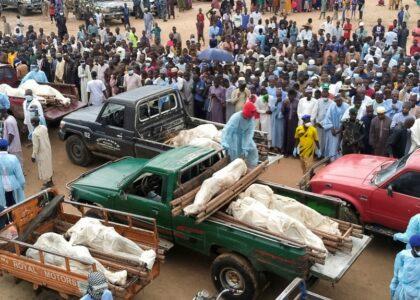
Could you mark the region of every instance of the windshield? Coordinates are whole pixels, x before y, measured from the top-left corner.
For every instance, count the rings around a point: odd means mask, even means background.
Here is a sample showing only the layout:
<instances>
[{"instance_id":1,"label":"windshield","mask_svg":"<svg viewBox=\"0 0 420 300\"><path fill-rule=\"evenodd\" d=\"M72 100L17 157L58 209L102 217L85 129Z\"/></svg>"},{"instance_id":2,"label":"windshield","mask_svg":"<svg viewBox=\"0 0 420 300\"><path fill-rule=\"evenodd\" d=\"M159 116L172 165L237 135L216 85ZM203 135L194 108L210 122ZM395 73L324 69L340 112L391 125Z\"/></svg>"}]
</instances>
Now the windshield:
<instances>
[{"instance_id":1,"label":"windshield","mask_svg":"<svg viewBox=\"0 0 420 300\"><path fill-rule=\"evenodd\" d=\"M404 167L407 161L410 156L410 154L409 154L405 156L398 160L397 160L385 168L380 170L373 179L373 183L378 186L385 182L395 174L401 169Z\"/></svg>"}]
</instances>

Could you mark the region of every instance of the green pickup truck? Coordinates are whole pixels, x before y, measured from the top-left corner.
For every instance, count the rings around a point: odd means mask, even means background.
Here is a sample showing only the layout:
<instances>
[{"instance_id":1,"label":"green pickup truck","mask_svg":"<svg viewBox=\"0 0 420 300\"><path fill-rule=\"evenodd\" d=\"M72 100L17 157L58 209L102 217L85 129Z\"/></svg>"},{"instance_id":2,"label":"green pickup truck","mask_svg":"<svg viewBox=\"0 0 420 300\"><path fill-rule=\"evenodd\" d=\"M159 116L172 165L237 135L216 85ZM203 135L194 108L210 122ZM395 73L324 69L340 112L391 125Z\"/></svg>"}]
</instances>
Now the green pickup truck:
<instances>
[{"instance_id":1,"label":"green pickup truck","mask_svg":"<svg viewBox=\"0 0 420 300\"><path fill-rule=\"evenodd\" d=\"M370 241L370 237L360 234L359 238L351 237L353 241L352 250L347 253L338 252L333 255L329 254L323 264L313 262L309 257L306 247L257 228L248 227L226 216L224 207L198 225L195 216L173 215L171 201L185 194L198 186L203 179L201 175L210 170L214 172L220 161L225 159L222 153L209 149L187 146L167 151L150 160L130 157L107 163L82 175L77 179L69 183L72 200L108 208L156 218L160 237L214 258L211 269L211 277L218 291L228 288L234 291L229 299L256 299L262 288L267 274L274 274L290 280L296 277L308 279L315 276L336 283L351 266ZM291 197L328 216L339 218L344 203L337 199L319 195L267 182L255 181L270 186L275 193Z\"/></svg>"}]
</instances>

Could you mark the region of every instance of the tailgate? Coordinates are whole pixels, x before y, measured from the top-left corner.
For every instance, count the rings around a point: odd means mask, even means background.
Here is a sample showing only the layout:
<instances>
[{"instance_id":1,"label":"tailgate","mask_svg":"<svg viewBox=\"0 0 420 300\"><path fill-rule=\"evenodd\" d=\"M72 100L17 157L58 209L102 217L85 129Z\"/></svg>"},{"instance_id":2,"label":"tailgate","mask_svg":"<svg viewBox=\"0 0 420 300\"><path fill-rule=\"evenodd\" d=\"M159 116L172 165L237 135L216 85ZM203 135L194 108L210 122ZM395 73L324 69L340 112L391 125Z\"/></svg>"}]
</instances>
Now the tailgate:
<instances>
[{"instance_id":1,"label":"tailgate","mask_svg":"<svg viewBox=\"0 0 420 300\"><path fill-rule=\"evenodd\" d=\"M351 253L338 252L333 255L330 254L326 259L324 265L318 264L314 264L310 269L310 273L316 277L335 283L339 281L347 271L360 255L366 247L370 242L372 238L364 234L362 239L358 238L352 237L353 247Z\"/></svg>"}]
</instances>

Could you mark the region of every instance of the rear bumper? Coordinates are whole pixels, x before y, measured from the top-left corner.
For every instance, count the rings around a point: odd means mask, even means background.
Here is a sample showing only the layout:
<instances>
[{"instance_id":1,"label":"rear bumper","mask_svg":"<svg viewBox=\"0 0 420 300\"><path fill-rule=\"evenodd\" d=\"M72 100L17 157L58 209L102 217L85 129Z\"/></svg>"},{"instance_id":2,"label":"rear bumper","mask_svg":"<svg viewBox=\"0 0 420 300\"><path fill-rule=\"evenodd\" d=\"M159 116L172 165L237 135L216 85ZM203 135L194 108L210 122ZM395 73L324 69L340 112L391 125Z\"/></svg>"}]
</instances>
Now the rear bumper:
<instances>
[{"instance_id":1,"label":"rear bumper","mask_svg":"<svg viewBox=\"0 0 420 300\"><path fill-rule=\"evenodd\" d=\"M26 4L23 6L27 8L25 9L32 10L41 10L41 3L33 4L27 3L29 4Z\"/></svg>"},{"instance_id":2,"label":"rear bumper","mask_svg":"<svg viewBox=\"0 0 420 300\"><path fill-rule=\"evenodd\" d=\"M123 17L123 13L121 12L115 12L111 13L108 13L104 14L104 18L107 20L118 19L122 19Z\"/></svg>"}]
</instances>

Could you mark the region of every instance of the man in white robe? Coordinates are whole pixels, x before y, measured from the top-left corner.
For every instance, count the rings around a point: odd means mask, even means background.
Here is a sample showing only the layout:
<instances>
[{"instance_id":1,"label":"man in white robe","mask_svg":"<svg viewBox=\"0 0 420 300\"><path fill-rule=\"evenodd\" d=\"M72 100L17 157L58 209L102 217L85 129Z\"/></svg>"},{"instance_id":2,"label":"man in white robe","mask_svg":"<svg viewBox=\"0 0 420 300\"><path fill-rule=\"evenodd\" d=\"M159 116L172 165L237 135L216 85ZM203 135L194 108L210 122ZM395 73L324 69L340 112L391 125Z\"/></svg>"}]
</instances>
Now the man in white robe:
<instances>
[{"instance_id":1,"label":"man in white robe","mask_svg":"<svg viewBox=\"0 0 420 300\"><path fill-rule=\"evenodd\" d=\"M31 140L32 138L33 131L34 129L31 123L31 119L34 117L38 117L40 120L41 124L46 125L45 118L44 119L43 109L41 104L37 98L33 96L33 91L29 89L25 91L25 99L23 103L24 120L24 124L27 126L28 130L28 139Z\"/></svg>"},{"instance_id":2,"label":"man in white robe","mask_svg":"<svg viewBox=\"0 0 420 300\"><path fill-rule=\"evenodd\" d=\"M37 163L39 179L44 182L44 187L49 187L53 186L52 176L53 174L52 160L51 147L49 138L48 134L48 130L46 126L40 124L40 119L37 117L31 119L31 122L34 128L35 128L32 135L33 150L32 153L32 162Z\"/></svg>"},{"instance_id":3,"label":"man in white robe","mask_svg":"<svg viewBox=\"0 0 420 300\"><path fill-rule=\"evenodd\" d=\"M81 98L81 102L84 104L88 103L87 83L92 80L90 68L89 64L88 66L83 60L78 68L78 76L80 79Z\"/></svg>"}]
</instances>

